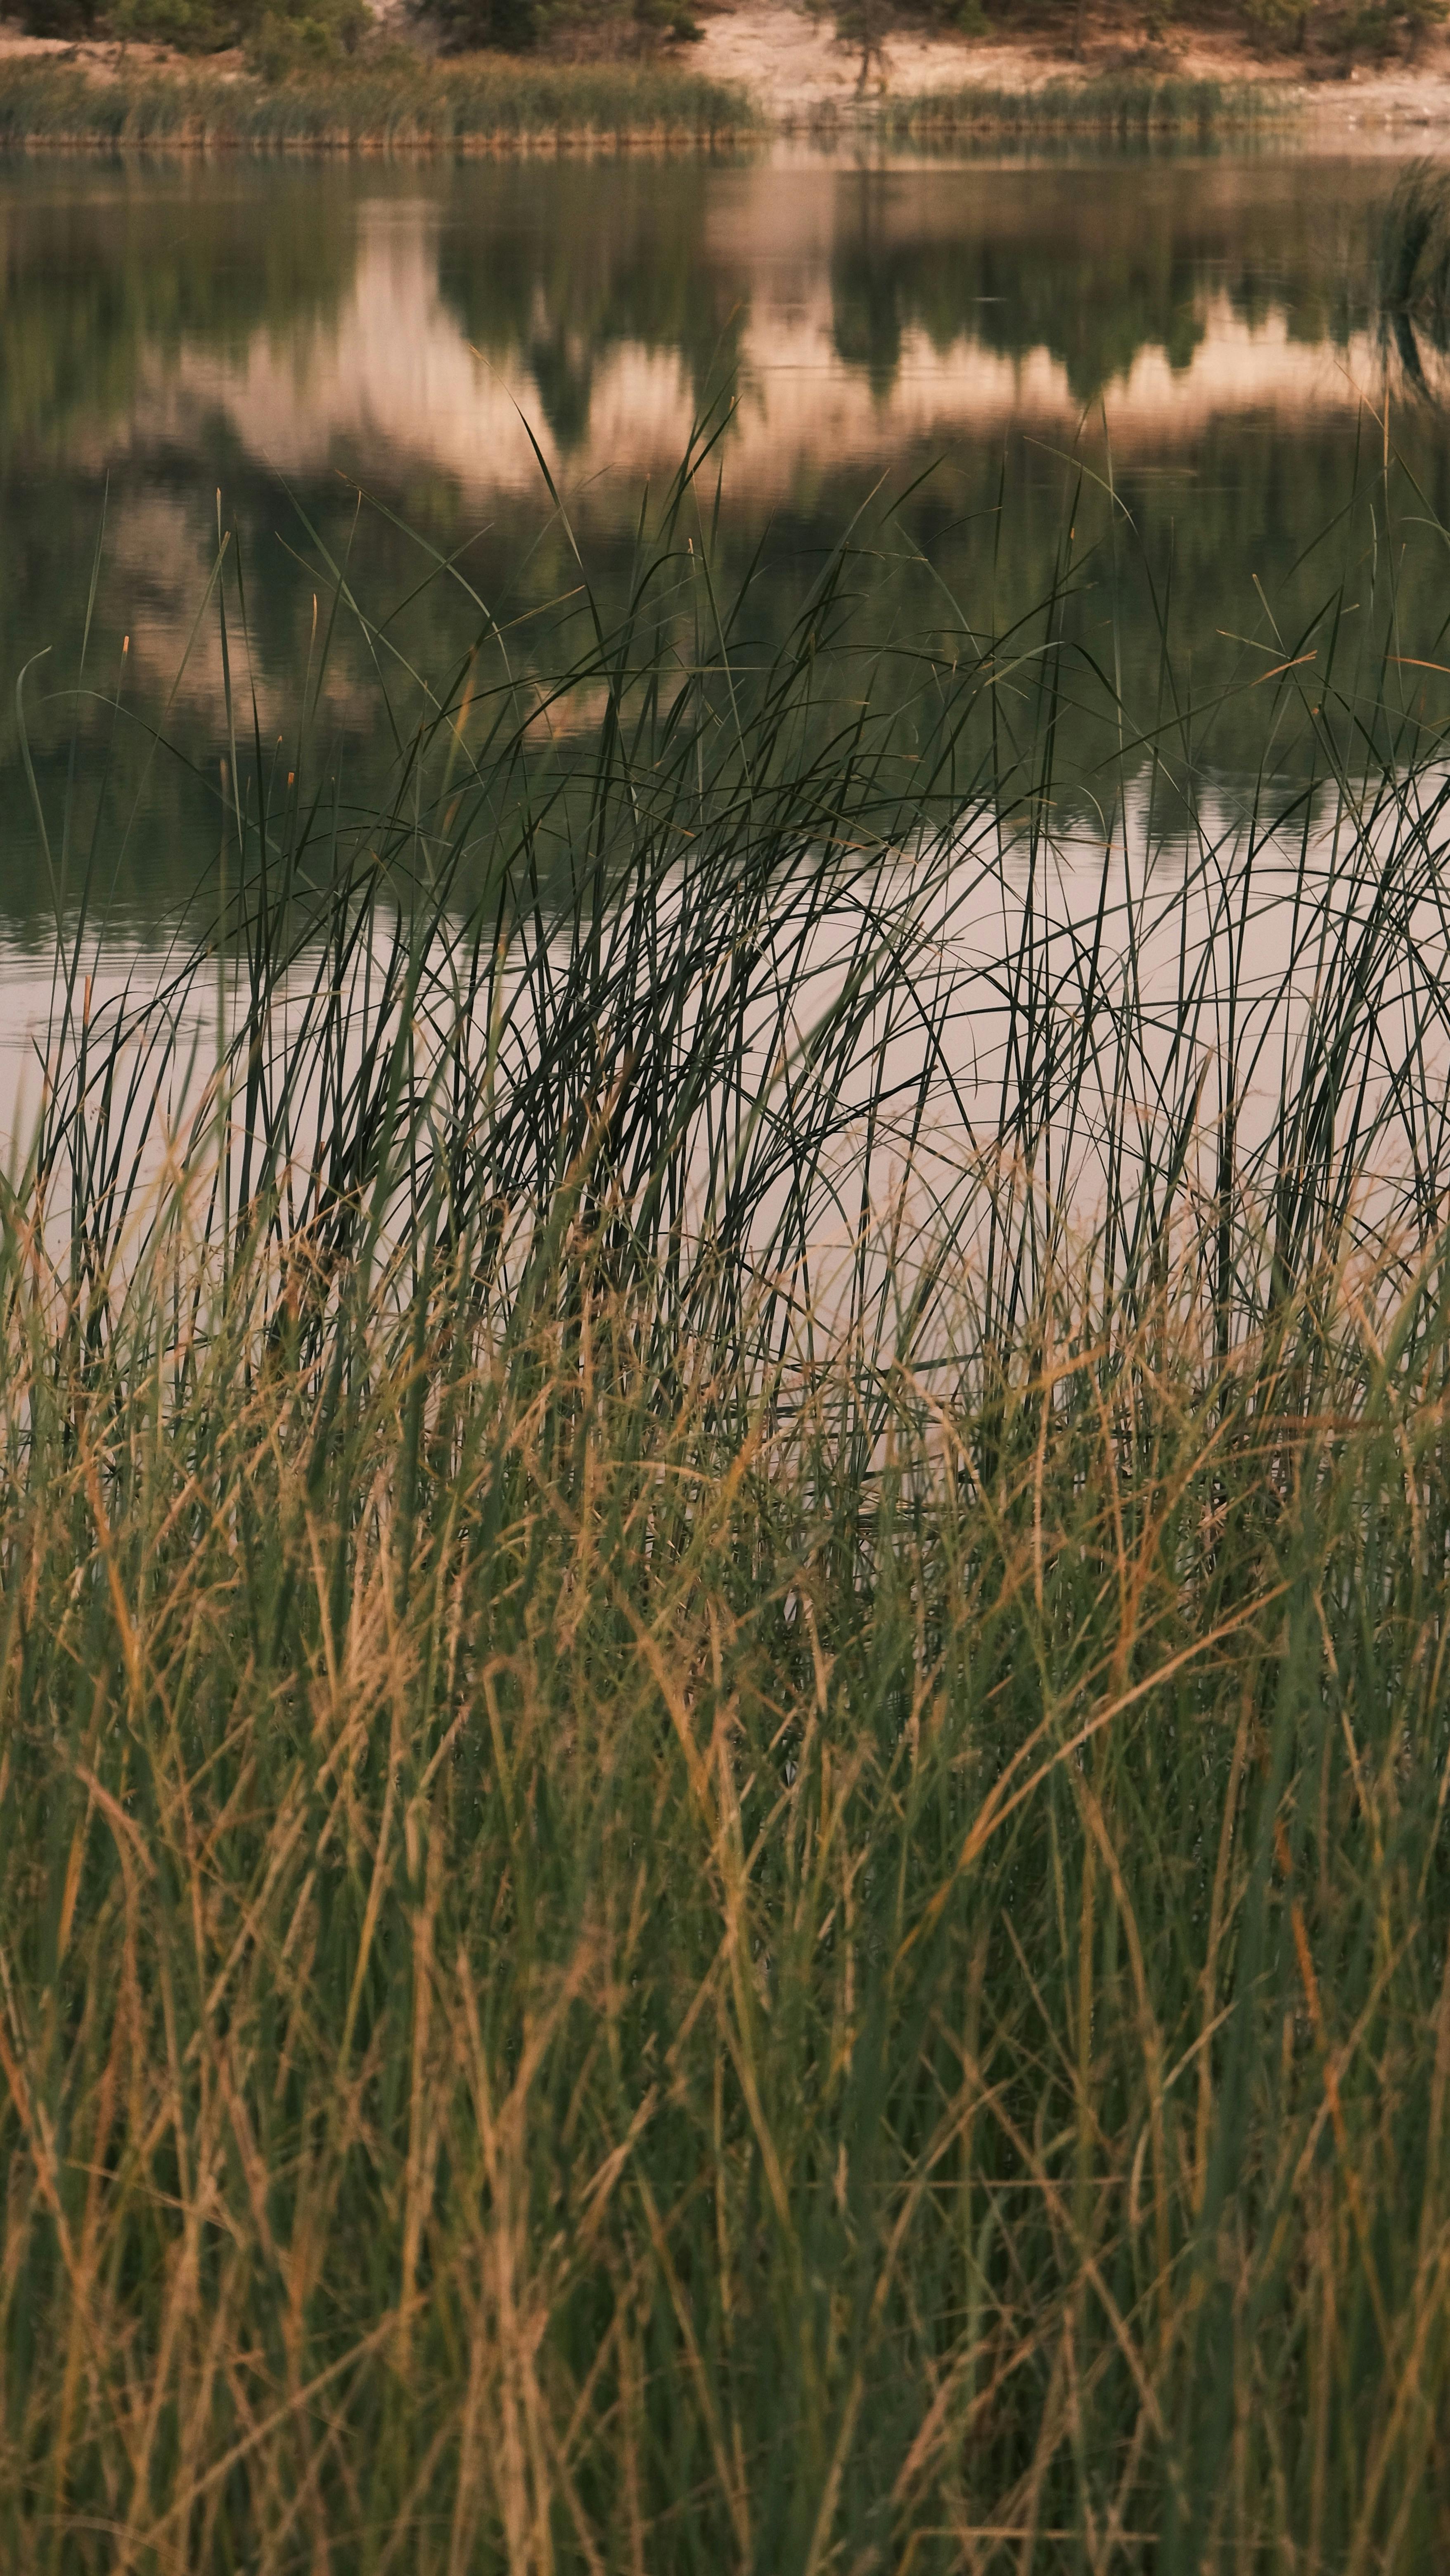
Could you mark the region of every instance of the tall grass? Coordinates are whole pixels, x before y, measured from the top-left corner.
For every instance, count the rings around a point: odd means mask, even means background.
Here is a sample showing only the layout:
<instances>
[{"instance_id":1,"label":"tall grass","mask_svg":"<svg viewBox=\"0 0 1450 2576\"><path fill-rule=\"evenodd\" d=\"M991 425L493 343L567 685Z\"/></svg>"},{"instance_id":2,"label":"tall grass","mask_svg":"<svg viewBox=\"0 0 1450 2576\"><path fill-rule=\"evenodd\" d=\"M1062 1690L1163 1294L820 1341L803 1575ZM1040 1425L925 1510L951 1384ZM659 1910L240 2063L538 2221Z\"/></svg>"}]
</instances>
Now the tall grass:
<instances>
[{"instance_id":1,"label":"tall grass","mask_svg":"<svg viewBox=\"0 0 1450 2576\"><path fill-rule=\"evenodd\" d=\"M752 132L760 119L744 93L687 70L656 64L539 65L490 57L445 64L391 57L380 64L303 70L275 83L202 74L122 73L103 79L22 59L0 66L0 145L87 145L111 148L373 149L478 151L570 142L717 141Z\"/></svg>"},{"instance_id":2,"label":"tall grass","mask_svg":"<svg viewBox=\"0 0 1450 2576\"><path fill-rule=\"evenodd\" d=\"M350 816L308 717L275 753L247 706L244 595L224 547L214 582L231 672L216 926L143 992L103 994L78 716L75 800L43 818L60 922L55 1008L35 1139L4 1195L0 2039L7 2202L0 2276L3 2553L15 2569L1427 2568L1450 2537L1447 1755L1444 781L1437 746L1405 722L1373 765L1353 727L1397 672L1331 617L1284 656L1318 764L1241 820L1158 849L1151 800L1186 750L1187 712L1095 781L1106 828L1067 866L1053 757L1063 696L1095 683L1061 644L1060 599L1017 636L852 650L870 543L843 541L790 634L764 644L715 579L691 472L642 531L631 593L540 705L522 700L482 603L476 650L414 721L399 676L394 797ZM318 626L363 613L339 567ZM573 708L567 760L533 746Z\"/></svg>"},{"instance_id":3,"label":"tall grass","mask_svg":"<svg viewBox=\"0 0 1450 2576\"><path fill-rule=\"evenodd\" d=\"M1026 90L1004 90L984 84L883 98L871 111L886 133L897 136L967 133L1017 135L1092 133L1127 137L1140 135L1201 136L1287 117L1293 108L1282 92L1268 85L1132 73L1103 75L1079 81L1055 79Z\"/></svg>"},{"instance_id":4,"label":"tall grass","mask_svg":"<svg viewBox=\"0 0 1450 2576\"><path fill-rule=\"evenodd\" d=\"M383 62L299 69L278 82L198 73L120 71L104 78L22 58L0 65L0 145L38 147L452 150L464 153L569 142L724 142L762 133L773 120L771 104L673 63L529 63L495 56L441 63L392 55ZM1202 136L1286 116L1285 100L1262 84L1228 84L1129 74L1008 91L980 85L868 101L852 113L888 138L978 135ZM785 124L820 122L816 109Z\"/></svg>"}]
</instances>

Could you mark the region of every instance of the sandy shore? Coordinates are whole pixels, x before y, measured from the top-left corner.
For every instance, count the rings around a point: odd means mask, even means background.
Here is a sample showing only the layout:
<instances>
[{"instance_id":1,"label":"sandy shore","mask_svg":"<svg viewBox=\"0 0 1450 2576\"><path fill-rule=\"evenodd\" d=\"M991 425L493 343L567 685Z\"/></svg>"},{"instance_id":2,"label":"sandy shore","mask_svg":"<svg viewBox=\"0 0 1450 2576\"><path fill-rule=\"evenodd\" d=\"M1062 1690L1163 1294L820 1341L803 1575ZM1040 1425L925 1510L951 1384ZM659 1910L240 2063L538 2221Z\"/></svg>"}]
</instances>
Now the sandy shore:
<instances>
[{"instance_id":1,"label":"sandy shore","mask_svg":"<svg viewBox=\"0 0 1450 2576\"><path fill-rule=\"evenodd\" d=\"M243 68L242 52L199 57L182 55L167 45L94 39L69 40L32 36L16 22L0 20L0 62L29 60L79 64L92 78L111 79L123 70L132 75L152 70L195 71L201 67L214 74Z\"/></svg>"},{"instance_id":2,"label":"sandy shore","mask_svg":"<svg viewBox=\"0 0 1450 2576\"><path fill-rule=\"evenodd\" d=\"M696 0L703 38L674 56L683 67L744 87L772 121L787 129L868 121L879 99L969 87L1024 91L1112 72L1264 84L1292 102L1306 126L1344 144L1376 150L1418 134L1432 151L1442 133L1450 149L1450 33L1429 35L1415 64L1357 65L1343 77L1335 64L1256 54L1242 35L1175 30L1170 41L1147 49L1098 20L1079 57L1037 39L1012 42L899 32L889 35L863 83L861 52L838 39L833 10L797 0ZM76 62L101 79L151 69L197 70L198 61L160 45L93 40L70 42L27 35L16 23L0 20L0 60L29 58ZM211 75L244 70L240 52L203 58ZM393 24L393 0L373 0L377 16Z\"/></svg>"},{"instance_id":3,"label":"sandy shore","mask_svg":"<svg viewBox=\"0 0 1450 2576\"><path fill-rule=\"evenodd\" d=\"M855 116L875 98L975 86L1027 91L1050 83L1130 70L1231 83L1260 82L1289 97L1312 124L1344 134L1402 128L1443 129L1450 144L1450 38L1431 37L1414 67L1400 62L1386 69L1359 65L1345 77L1306 77L1302 57L1261 57L1240 37L1178 31L1170 44L1147 49L1116 41L1105 31L1085 45L1081 58L1047 44L897 33L890 36L862 89L860 52L838 41L832 14L779 0L725 0L701 19L705 35L690 56L703 72L743 84L780 122L793 123L831 112Z\"/></svg>"}]
</instances>

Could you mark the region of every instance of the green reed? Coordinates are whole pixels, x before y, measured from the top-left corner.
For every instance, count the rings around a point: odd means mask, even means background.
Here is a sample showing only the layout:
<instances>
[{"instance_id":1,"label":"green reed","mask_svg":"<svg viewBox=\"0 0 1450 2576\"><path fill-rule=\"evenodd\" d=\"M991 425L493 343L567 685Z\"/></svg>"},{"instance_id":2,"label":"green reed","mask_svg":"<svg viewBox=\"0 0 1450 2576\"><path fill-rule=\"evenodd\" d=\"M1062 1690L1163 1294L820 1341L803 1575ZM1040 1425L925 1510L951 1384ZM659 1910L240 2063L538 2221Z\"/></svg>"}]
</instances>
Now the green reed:
<instances>
[{"instance_id":1,"label":"green reed","mask_svg":"<svg viewBox=\"0 0 1450 2576\"><path fill-rule=\"evenodd\" d=\"M228 634L222 890L206 933L143 991L108 988L82 798L39 817L57 896L56 998L39 1120L3 1198L0 2029L6 2216L0 2280L0 2512L16 2570L1425 2568L1450 2535L1447 1771L1444 791L1437 738L1394 712L1393 615L1287 637L1277 687L1312 755L1236 819L1154 848L1153 804L1191 756L1190 710L1122 738L1091 784L1106 828L1066 883L1056 753L1063 700L1110 683L1065 645L1059 595L1016 635L873 644L869 531L844 538L786 636L753 634L751 587L720 597L697 455L641 531L632 581L542 703L480 600L474 651L429 694L399 673L392 797L350 812L312 717L337 624L388 647L337 565L295 737L271 746L246 695L245 587L224 544L210 602ZM96 757L78 696L76 781Z\"/></svg>"},{"instance_id":2,"label":"green reed","mask_svg":"<svg viewBox=\"0 0 1450 2576\"><path fill-rule=\"evenodd\" d=\"M725 141L752 133L760 119L745 94L684 68L662 63L535 64L483 57L447 64L391 55L376 63L312 66L274 82L185 72L126 72L99 80L76 68L17 60L0 68L0 145L167 149L367 149L485 151L531 144Z\"/></svg>"},{"instance_id":3,"label":"green reed","mask_svg":"<svg viewBox=\"0 0 1450 2576\"><path fill-rule=\"evenodd\" d=\"M901 135L968 133L1198 136L1283 119L1293 114L1292 102L1270 84L1130 73L1106 73L1083 80L1054 79L1031 89L1007 90L980 83L954 89L886 97L872 108L885 132Z\"/></svg>"},{"instance_id":4,"label":"green reed","mask_svg":"<svg viewBox=\"0 0 1450 2576\"><path fill-rule=\"evenodd\" d=\"M107 78L22 58L0 67L0 145L167 149L198 148L488 151L532 144L682 141L725 144L755 138L772 121L769 108L728 84L670 62L534 62L486 56L439 62L393 54L377 61L304 66L275 81L172 71L119 71ZM852 116L886 136L1019 135L1203 136L1287 116L1287 102L1266 86L1127 74L1016 91L981 85L862 102Z\"/></svg>"}]
</instances>

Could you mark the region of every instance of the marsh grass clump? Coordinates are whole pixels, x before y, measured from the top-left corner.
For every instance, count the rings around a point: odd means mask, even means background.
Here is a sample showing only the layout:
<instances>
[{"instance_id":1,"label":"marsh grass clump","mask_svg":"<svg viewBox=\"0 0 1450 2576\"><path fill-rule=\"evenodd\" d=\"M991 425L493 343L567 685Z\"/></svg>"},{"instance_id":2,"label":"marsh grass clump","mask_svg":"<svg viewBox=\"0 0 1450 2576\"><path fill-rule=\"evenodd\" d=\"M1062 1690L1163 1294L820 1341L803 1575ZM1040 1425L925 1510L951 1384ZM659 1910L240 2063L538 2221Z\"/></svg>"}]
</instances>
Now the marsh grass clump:
<instances>
[{"instance_id":1,"label":"marsh grass clump","mask_svg":"<svg viewBox=\"0 0 1450 2576\"><path fill-rule=\"evenodd\" d=\"M480 605L475 649L398 728L392 794L350 815L305 720L277 757L245 696L228 702L211 919L146 988L106 990L91 918L84 669L66 800L36 818L57 899L56 997L39 1110L0 1210L0 2152L0 2531L15 2570L755 2569L1303 2565L1420 2571L1450 2540L1450 1872L1446 1872L1447 1004L1443 760L1407 717L1378 767L1314 681L1315 767L1151 867L1152 824L1120 740L1108 847L1067 869L1053 765L1061 694L1094 685L1055 625L860 655L847 614L875 549L845 541L777 643L715 587L708 522L687 471L543 705ZM247 668L244 596L224 546L215 578L235 678ZM1357 713L1371 627L1362 612L1335 667ZM335 565L332 617L365 614Z\"/></svg>"}]
</instances>

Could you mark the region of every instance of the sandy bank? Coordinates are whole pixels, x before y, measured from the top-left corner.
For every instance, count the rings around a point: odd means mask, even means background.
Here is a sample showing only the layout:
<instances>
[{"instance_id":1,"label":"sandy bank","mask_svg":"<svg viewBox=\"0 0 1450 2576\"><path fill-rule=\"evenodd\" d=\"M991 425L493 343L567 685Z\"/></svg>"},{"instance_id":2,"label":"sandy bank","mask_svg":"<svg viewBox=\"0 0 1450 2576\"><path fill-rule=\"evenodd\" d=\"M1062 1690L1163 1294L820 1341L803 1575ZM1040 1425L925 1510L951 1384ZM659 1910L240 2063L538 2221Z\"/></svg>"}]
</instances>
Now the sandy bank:
<instances>
[{"instance_id":1,"label":"sandy bank","mask_svg":"<svg viewBox=\"0 0 1450 2576\"><path fill-rule=\"evenodd\" d=\"M1107 74L1260 85L1292 106L1302 130L1368 149L1395 148L1414 136L1433 151L1442 132L1450 149L1450 33L1429 35L1415 64L1339 66L1326 60L1256 54L1245 34L1181 30L1153 48L1132 41L1132 22L1094 21L1080 55L1040 37L1006 41L898 31L888 37L863 76L861 51L838 38L833 12L794 0L698 0L702 40L661 57L663 63L744 89L768 122L786 130L869 128L883 103L968 89L1027 94L1055 83L1077 83ZM0 65L27 59L77 64L93 78L170 70L226 77L245 73L241 53L187 58L164 46L99 40L73 42L30 36L12 21L0 21Z\"/></svg>"},{"instance_id":2,"label":"sandy bank","mask_svg":"<svg viewBox=\"0 0 1450 2576\"><path fill-rule=\"evenodd\" d=\"M1104 28L1079 55L1032 38L1012 42L899 32L888 37L863 86L861 53L838 40L832 15L781 0L725 0L704 21L704 38L691 52L703 73L743 84L780 123L867 119L880 98L943 92L969 87L1022 92L1115 72L1261 84L1291 100L1303 121L1341 136L1443 128L1450 143L1450 38L1428 38L1416 65L1356 66L1342 77L1314 76L1332 68L1291 56L1261 57L1241 36L1178 31L1170 44L1149 48L1123 43Z\"/></svg>"}]
</instances>

